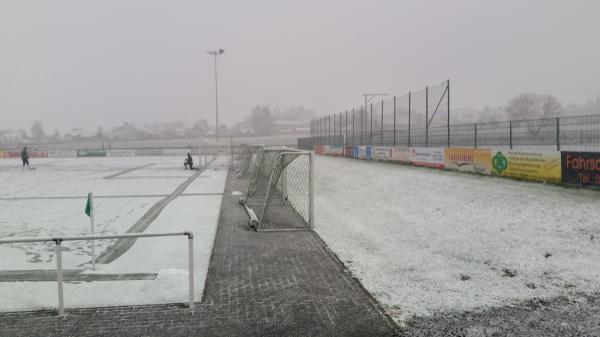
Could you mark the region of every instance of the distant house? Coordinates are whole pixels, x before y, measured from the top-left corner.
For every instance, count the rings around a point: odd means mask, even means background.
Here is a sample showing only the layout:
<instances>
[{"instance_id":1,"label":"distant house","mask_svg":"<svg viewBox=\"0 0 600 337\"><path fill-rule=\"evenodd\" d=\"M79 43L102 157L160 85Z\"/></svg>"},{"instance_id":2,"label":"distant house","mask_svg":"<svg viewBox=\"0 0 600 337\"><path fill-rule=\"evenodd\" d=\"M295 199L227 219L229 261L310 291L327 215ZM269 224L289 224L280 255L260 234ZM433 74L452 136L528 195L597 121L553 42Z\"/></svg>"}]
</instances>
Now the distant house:
<instances>
[{"instance_id":1,"label":"distant house","mask_svg":"<svg viewBox=\"0 0 600 337\"><path fill-rule=\"evenodd\" d=\"M140 128L136 127L133 123L129 123L125 122L124 124L118 127L111 129L108 133L109 138L114 141L129 140L140 140L153 139L160 138L156 134L146 128Z\"/></svg>"},{"instance_id":2,"label":"distant house","mask_svg":"<svg viewBox=\"0 0 600 337\"><path fill-rule=\"evenodd\" d=\"M64 142L65 141L70 142L94 141L107 141L109 140L107 136L103 134L100 130L96 131L87 130L80 128L75 128L65 132L62 138Z\"/></svg>"}]
</instances>

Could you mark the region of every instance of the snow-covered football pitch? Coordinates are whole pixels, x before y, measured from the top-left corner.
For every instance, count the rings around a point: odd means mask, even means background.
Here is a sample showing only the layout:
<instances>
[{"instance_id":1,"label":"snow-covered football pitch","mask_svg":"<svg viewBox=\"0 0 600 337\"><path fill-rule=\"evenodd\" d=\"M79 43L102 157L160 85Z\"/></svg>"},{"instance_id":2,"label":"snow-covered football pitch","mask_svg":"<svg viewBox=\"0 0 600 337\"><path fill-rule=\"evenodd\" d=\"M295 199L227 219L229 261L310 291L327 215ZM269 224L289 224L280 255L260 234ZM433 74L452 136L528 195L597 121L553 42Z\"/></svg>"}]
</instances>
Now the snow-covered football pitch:
<instances>
[{"instance_id":1,"label":"snow-covered football pitch","mask_svg":"<svg viewBox=\"0 0 600 337\"><path fill-rule=\"evenodd\" d=\"M400 324L414 315L427 316L442 312L469 311L516 304L531 298L548 298L600 291L600 227L597 222L600 215L600 192L391 164L316 156L316 231L353 273ZM96 234L124 233L150 209L171 194L195 173L183 170L181 157L136 157L131 158L63 159L32 160L36 170L22 171L16 160L0 160L0 237L84 235L90 232L89 220L84 213L86 193L93 192L96 197ZM97 265L97 271L90 271L90 243L64 242L64 263L67 270L84 270L83 275L138 275L131 280L73 281L65 283L65 303L67 307L177 302L187 301L187 245L184 237L138 239L133 247L111 262ZM216 229L229 158L220 157L167 205L145 232L193 231L195 235L196 301L201 297ZM56 308L56 282L51 279L7 282L13 275L40 277L34 271L50 271L55 269L54 243L0 245L0 311ZM115 241L97 241L98 254L108 249Z\"/></svg>"},{"instance_id":2,"label":"snow-covered football pitch","mask_svg":"<svg viewBox=\"0 0 600 337\"><path fill-rule=\"evenodd\" d=\"M427 316L443 313L457 313L518 304L529 299L565 296L581 301L580 294L600 293L600 191L523 182L513 180L377 162L369 162L352 159L318 156L316 163L316 230L331 248L399 323L405 322L413 316Z\"/></svg>"},{"instance_id":3,"label":"snow-covered football pitch","mask_svg":"<svg viewBox=\"0 0 600 337\"><path fill-rule=\"evenodd\" d=\"M145 228L145 232L156 233L189 231L194 232L196 301L201 297L213 243L227 171L228 157L218 157L209 168L193 179L186 188L167 204L163 202L198 171L184 170L182 157L132 157L128 158L31 159L34 170L22 170L18 161L9 159L0 161L0 238L74 236L91 234L90 221L85 212L87 192L94 192L95 234L106 235L124 233L143 218L155 204L164 207L158 217ZM67 273L79 273L79 281L66 279L64 290L66 307L118 305L177 302L186 302L188 295L188 260L187 241L184 236L173 237L141 238L129 249L110 263L98 263L94 272L90 264L91 241L63 241L63 267ZM26 310L57 307L57 283L52 280L56 266L54 242L0 245L0 310ZM96 241L96 253L101 256L116 240ZM102 276L103 282L86 282L95 279L94 274ZM22 282L12 282L16 278Z\"/></svg>"}]
</instances>

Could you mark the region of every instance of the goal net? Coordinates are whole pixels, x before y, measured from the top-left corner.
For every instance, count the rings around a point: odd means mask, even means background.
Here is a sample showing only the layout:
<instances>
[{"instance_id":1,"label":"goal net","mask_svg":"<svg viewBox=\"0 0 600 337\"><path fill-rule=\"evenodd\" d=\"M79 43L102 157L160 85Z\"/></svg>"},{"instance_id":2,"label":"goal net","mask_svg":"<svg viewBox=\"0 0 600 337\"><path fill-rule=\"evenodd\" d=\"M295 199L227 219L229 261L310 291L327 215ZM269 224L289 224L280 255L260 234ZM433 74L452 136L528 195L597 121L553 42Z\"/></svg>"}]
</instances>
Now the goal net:
<instances>
[{"instance_id":1,"label":"goal net","mask_svg":"<svg viewBox=\"0 0 600 337\"><path fill-rule=\"evenodd\" d=\"M250 218L250 226L258 231L273 230L312 230L314 221L313 208L314 204L313 191L313 161L311 152L286 149L263 149L258 152L256 170L253 175L245 198L240 200L246 209Z\"/></svg>"},{"instance_id":2,"label":"goal net","mask_svg":"<svg viewBox=\"0 0 600 337\"><path fill-rule=\"evenodd\" d=\"M263 147L262 145L243 145L238 149L240 149L239 158L241 163L237 173L238 178L245 178L252 175L256 169L257 163L257 159L259 152Z\"/></svg>"}]
</instances>

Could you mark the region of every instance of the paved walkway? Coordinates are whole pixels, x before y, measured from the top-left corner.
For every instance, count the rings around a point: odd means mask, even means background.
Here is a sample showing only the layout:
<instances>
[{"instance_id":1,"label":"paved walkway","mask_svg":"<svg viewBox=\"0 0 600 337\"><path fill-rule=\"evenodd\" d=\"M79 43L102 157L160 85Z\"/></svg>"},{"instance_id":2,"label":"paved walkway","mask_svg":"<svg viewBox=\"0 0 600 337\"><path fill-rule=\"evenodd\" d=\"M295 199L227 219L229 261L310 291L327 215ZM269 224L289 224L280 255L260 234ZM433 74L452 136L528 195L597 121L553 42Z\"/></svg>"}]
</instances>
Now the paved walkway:
<instances>
[{"instance_id":1,"label":"paved walkway","mask_svg":"<svg viewBox=\"0 0 600 337\"><path fill-rule=\"evenodd\" d=\"M281 232L257 233L247 228L247 215L237 203L239 196L230 195L233 190L245 191L248 180L239 180L230 172L227 183L203 300L193 311L179 304L81 309L67 309L67 317L61 318L51 311L0 313L0 336L112 336L323 336L392 336L397 334L397 328L372 298L329 251L314 232Z\"/></svg>"}]
</instances>

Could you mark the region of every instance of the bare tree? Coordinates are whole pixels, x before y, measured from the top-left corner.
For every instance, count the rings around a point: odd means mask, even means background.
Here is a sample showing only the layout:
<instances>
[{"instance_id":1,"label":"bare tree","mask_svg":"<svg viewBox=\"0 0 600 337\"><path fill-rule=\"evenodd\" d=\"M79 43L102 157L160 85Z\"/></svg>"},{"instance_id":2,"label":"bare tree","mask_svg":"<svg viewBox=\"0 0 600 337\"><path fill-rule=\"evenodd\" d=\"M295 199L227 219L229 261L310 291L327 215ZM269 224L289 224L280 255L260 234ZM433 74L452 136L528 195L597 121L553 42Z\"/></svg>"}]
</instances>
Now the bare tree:
<instances>
[{"instance_id":1,"label":"bare tree","mask_svg":"<svg viewBox=\"0 0 600 337\"><path fill-rule=\"evenodd\" d=\"M511 120L518 120L525 124L529 132L534 135L538 134L543 126L547 124L553 124L553 122L547 118L559 116L562 111L562 105L553 95L542 95L527 93L524 94L521 94L511 99L506 109Z\"/></svg>"},{"instance_id":2,"label":"bare tree","mask_svg":"<svg viewBox=\"0 0 600 337\"><path fill-rule=\"evenodd\" d=\"M32 139L37 142L43 142L47 140L47 137L45 133L44 134L43 126L42 122L38 121L35 121L31 127L31 131Z\"/></svg>"}]
</instances>

